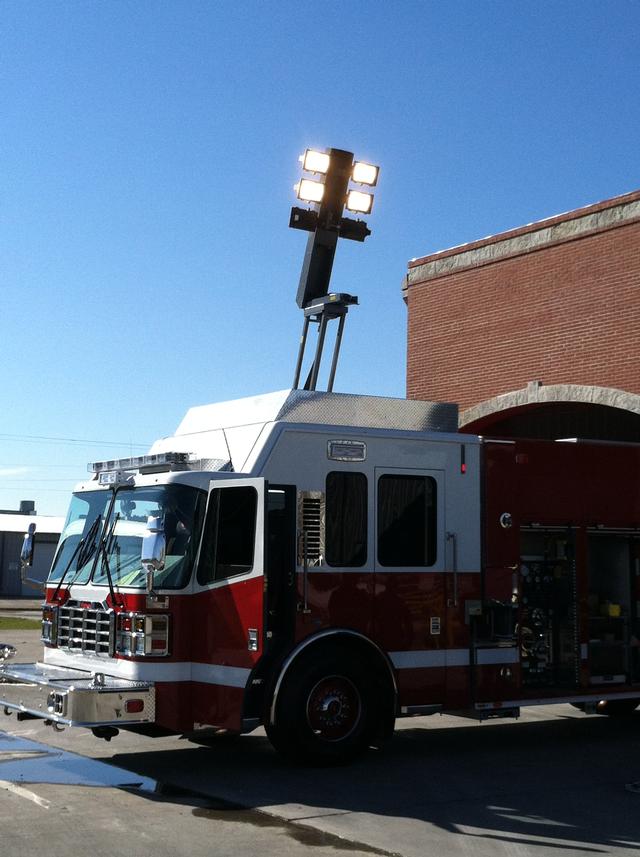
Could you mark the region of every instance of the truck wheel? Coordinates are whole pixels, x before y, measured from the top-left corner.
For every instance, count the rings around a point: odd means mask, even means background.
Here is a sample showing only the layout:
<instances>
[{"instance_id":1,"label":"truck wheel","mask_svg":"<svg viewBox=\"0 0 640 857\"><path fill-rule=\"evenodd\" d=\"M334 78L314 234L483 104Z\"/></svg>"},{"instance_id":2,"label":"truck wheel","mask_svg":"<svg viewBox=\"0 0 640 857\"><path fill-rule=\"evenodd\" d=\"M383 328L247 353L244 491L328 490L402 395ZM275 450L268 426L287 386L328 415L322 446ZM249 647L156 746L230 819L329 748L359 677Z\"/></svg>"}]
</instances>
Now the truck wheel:
<instances>
[{"instance_id":1,"label":"truck wheel","mask_svg":"<svg viewBox=\"0 0 640 857\"><path fill-rule=\"evenodd\" d=\"M640 702L640 699L623 699L619 700L604 700L599 702L597 706L597 713L609 716L630 716L635 710Z\"/></svg>"},{"instance_id":2,"label":"truck wheel","mask_svg":"<svg viewBox=\"0 0 640 857\"><path fill-rule=\"evenodd\" d=\"M267 735L277 751L293 761L314 764L339 764L349 762L365 751L373 740L377 727L374 705L374 683L365 663L361 663L349 652L324 656L320 664L307 657L286 676L278 697L274 724L267 725Z\"/></svg>"}]
</instances>

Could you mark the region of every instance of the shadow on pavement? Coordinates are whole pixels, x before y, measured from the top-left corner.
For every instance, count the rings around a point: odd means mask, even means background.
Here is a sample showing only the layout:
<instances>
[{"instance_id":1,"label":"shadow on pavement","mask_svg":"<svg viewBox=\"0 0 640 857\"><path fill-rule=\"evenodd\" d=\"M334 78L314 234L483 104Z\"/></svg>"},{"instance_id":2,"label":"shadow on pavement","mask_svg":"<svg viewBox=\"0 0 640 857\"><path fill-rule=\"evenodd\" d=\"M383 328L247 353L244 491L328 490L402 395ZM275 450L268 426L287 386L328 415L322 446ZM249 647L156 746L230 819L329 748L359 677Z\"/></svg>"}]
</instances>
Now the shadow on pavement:
<instances>
[{"instance_id":1,"label":"shadow on pavement","mask_svg":"<svg viewBox=\"0 0 640 857\"><path fill-rule=\"evenodd\" d=\"M640 779L640 713L625 719L567 717L544 722L419 729L406 728L397 732L387 750L372 753L353 766L330 769L306 769L288 766L272 750L266 738L256 735L214 738L207 748L186 743L183 750L113 756L113 763L162 782L169 782L229 802L231 807L261 808L296 822L335 816L336 826L344 814L363 813L373 816L368 827L391 817L427 823L445 831L509 843L560 848L588 853L609 853L613 850L638 849L640 841L640 797L625 790L625 783Z\"/></svg>"}]
</instances>

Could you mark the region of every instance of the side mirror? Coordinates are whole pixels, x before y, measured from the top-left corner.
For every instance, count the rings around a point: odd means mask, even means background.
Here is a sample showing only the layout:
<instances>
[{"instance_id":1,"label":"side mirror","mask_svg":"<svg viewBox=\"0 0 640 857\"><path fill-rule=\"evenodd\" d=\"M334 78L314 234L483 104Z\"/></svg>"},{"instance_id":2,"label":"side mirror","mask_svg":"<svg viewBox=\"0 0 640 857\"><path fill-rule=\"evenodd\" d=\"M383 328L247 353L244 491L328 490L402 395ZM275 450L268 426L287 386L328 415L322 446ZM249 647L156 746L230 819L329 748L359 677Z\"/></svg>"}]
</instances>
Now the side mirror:
<instances>
[{"instance_id":1,"label":"side mirror","mask_svg":"<svg viewBox=\"0 0 640 857\"><path fill-rule=\"evenodd\" d=\"M162 517L156 516L149 516L147 522L147 528L142 540L141 557L141 562L144 569L147 573L147 588L148 592L152 592L153 586L153 576L154 572L163 570L165 566L166 544L166 540L164 532L164 525Z\"/></svg>"},{"instance_id":2,"label":"side mirror","mask_svg":"<svg viewBox=\"0 0 640 857\"><path fill-rule=\"evenodd\" d=\"M22 569L32 566L34 553L36 524L32 522L29 524L27 532L24 535L23 543L20 555L20 561Z\"/></svg>"},{"instance_id":3,"label":"side mirror","mask_svg":"<svg viewBox=\"0 0 640 857\"><path fill-rule=\"evenodd\" d=\"M36 524L33 522L28 525L28 530L24 535L23 542L20 554L21 578L22 582L39 588L44 591L45 585L41 580L30 579L27 575L27 569L32 566L35 546L35 538Z\"/></svg>"}]
</instances>

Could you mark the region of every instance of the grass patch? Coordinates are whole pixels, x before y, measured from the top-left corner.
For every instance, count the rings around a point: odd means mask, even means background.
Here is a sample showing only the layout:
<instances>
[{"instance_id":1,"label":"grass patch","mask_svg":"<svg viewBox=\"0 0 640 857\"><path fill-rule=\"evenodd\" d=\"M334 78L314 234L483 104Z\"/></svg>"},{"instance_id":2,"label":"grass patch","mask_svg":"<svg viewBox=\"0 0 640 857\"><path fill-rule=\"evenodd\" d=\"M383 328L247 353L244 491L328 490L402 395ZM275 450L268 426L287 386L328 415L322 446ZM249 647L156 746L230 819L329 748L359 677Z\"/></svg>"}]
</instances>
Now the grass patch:
<instances>
[{"instance_id":1,"label":"grass patch","mask_svg":"<svg viewBox=\"0 0 640 857\"><path fill-rule=\"evenodd\" d=\"M18 617L0 617L0 632L8 630L36 630L41 628L41 623L39 620L29 619Z\"/></svg>"}]
</instances>

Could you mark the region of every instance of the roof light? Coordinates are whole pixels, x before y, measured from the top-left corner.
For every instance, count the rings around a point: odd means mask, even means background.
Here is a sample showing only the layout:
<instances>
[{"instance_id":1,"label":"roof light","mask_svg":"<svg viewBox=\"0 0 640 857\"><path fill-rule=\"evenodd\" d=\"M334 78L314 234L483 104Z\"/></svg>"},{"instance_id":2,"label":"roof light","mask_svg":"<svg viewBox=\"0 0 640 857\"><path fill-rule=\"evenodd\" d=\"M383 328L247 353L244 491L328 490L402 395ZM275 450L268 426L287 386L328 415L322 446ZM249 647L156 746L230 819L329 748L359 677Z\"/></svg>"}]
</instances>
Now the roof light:
<instances>
[{"instance_id":1,"label":"roof light","mask_svg":"<svg viewBox=\"0 0 640 857\"><path fill-rule=\"evenodd\" d=\"M186 466L190 462L191 454L183 452L164 452L166 453L150 454L134 457L102 461L88 464L88 471L96 474L130 470L141 470L145 468L168 468L178 465Z\"/></svg>"},{"instance_id":2,"label":"roof light","mask_svg":"<svg viewBox=\"0 0 640 857\"><path fill-rule=\"evenodd\" d=\"M365 184L371 186L375 186L377 182L379 171L379 167L363 162L355 162L353 167L352 176L352 180L359 184Z\"/></svg>"},{"instance_id":3,"label":"roof light","mask_svg":"<svg viewBox=\"0 0 640 857\"><path fill-rule=\"evenodd\" d=\"M367 214L371 211L373 200L373 195L364 192L352 190L348 192L346 206L348 210Z\"/></svg>"},{"instance_id":4,"label":"roof light","mask_svg":"<svg viewBox=\"0 0 640 857\"><path fill-rule=\"evenodd\" d=\"M120 470L114 471L102 471L98 473L98 481L100 485L107 486L122 485L133 481L133 474Z\"/></svg>"},{"instance_id":5,"label":"roof light","mask_svg":"<svg viewBox=\"0 0 640 857\"><path fill-rule=\"evenodd\" d=\"M304 201L319 203L323 197L325 187L323 183L304 178L299 181L299 183L293 187L296 191L298 198Z\"/></svg>"},{"instance_id":6,"label":"roof light","mask_svg":"<svg viewBox=\"0 0 640 857\"><path fill-rule=\"evenodd\" d=\"M326 174L329 168L330 162L330 156L326 153L311 149L307 149L304 154L300 159L305 171L317 173Z\"/></svg>"}]
</instances>

